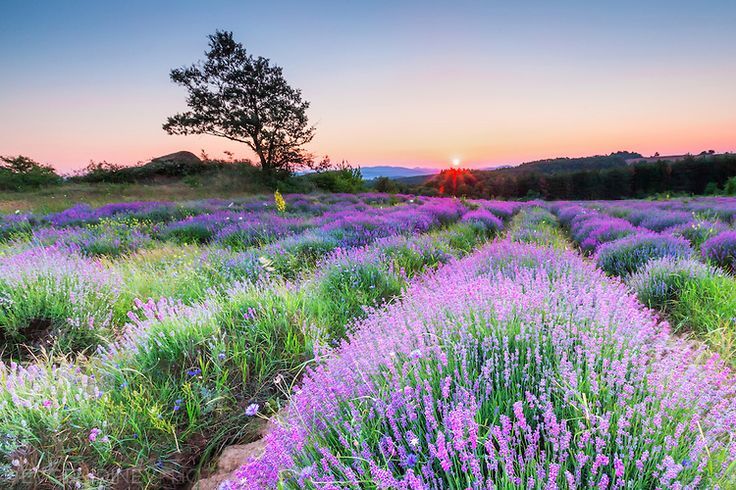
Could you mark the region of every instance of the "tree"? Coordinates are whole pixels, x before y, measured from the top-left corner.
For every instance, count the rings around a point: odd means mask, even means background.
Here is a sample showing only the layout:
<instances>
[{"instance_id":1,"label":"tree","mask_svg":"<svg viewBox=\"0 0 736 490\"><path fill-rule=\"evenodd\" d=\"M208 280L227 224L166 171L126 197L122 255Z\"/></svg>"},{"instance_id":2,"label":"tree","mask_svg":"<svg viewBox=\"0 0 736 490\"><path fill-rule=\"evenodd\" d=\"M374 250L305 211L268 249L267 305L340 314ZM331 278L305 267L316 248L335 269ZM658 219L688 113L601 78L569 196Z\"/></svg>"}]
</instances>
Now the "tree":
<instances>
[{"instance_id":1,"label":"tree","mask_svg":"<svg viewBox=\"0 0 736 490\"><path fill-rule=\"evenodd\" d=\"M732 177L727 180L724 186L724 193L729 196L733 196L736 195L736 176Z\"/></svg>"},{"instance_id":2,"label":"tree","mask_svg":"<svg viewBox=\"0 0 736 490\"><path fill-rule=\"evenodd\" d=\"M374 188L376 192L389 193L394 193L398 192L398 187L395 181L385 176L381 176L376 178L374 182Z\"/></svg>"},{"instance_id":3,"label":"tree","mask_svg":"<svg viewBox=\"0 0 736 490\"><path fill-rule=\"evenodd\" d=\"M208 134L244 143L257 155L261 167L266 174L289 173L299 168L323 169L330 163L325 160L318 162L302 147L314 139L315 127L310 125L306 113L310 103L302 99L301 91L293 88L286 82L280 67L271 64L270 59L249 55L243 45L235 41L231 32L218 31L209 37L209 49L206 53L206 59L191 66L173 69L169 75L173 82L186 88L188 92L187 103L190 110L169 117L163 127L171 135Z\"/></svg>"},{"instance_id":4,"label":"tree","mask_svg":"<svg viewBox=\"0 0 736 490\"><path fill-rule=\"evenodd\" d=\"M41 164L25 156L17 155L19 156L0 156L0 189L5 190L22 190L28 188L36 188L60 183L62 179L51 166Z\"/></svg>"}]
</instances>

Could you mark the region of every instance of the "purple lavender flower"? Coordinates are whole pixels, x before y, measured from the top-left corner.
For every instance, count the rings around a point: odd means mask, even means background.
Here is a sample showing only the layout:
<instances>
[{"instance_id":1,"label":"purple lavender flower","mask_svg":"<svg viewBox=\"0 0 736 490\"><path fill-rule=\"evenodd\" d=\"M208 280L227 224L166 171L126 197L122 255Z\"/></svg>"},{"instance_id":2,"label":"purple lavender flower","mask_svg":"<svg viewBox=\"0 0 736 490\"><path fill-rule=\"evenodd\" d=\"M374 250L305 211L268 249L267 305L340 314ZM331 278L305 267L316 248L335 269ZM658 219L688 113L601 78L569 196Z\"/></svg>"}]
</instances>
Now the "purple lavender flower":
<instances>
[{"instance_id":1,"label":"purple lavender flower","mask_svg":"<svg viewBox=\"0 0 736 490\"><path fill-rule=\"evenodd\" d=\"M710 238L703 243L701 248L701 252L704 259L727 270L732 272L736 271L736 231L724 231Z\"/></svg>"}]
</instances>

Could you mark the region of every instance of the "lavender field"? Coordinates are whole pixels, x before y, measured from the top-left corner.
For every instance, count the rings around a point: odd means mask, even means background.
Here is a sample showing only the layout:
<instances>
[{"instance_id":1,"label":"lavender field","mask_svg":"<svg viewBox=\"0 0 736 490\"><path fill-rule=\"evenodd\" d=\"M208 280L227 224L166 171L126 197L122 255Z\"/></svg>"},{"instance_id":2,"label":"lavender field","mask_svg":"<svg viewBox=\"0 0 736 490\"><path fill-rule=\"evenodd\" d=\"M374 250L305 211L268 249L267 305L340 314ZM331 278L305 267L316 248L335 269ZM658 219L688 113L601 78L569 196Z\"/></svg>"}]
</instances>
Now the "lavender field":
<instances>
[{"instance_id":1,"label":"lavender field","mask_svg":"<svg viewBox=\"0 0 736 490\"><path fill-rule=\"evenodd\" d=\"M254 442L266 432L262 449L219 483L221 488L390 489L665 489L736 488L736 198L698 198L660 201L514 202L377 194L276 195L232 200L115 203L96 208L81 204L53 214L17 212L0 216L0 487L24 488L188 488L208 474L225 446Z\"/></svg>"}]
</instances>

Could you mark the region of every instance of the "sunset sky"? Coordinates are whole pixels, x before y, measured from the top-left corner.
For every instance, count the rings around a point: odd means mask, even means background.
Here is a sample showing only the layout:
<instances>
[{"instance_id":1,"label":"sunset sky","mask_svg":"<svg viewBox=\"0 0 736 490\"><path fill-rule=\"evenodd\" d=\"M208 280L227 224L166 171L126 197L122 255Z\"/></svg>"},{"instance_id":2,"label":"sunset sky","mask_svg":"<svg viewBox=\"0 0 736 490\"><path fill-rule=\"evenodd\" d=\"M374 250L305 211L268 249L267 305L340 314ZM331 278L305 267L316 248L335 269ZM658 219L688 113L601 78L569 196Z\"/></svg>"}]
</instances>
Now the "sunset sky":
<instances>
[{"instance_id":1,"label":"sunset sky","mask_svg":"<svg viewBox=\"0 0 736 490\"><path fill-rule=\"evenodd\" d=\"M205 136L169 136L160 128L166 117L185 109L185 91L168 80L169 69L202 59L208 35L218 29L232 30L251 53L271 58L311 103L310 116L318 128L312 151L363 166L382 164L446 167L457 157L464 166L490 166L558 156L578 156L626 150L648 153L674 154L708 150L736 151L736 1L528 1L384 2L234 1L190 2L138 1L110 2L2 0L0 14L0 155L23 154L66 171L81 168L92 159L127 164L183 149L218 157L227 149L244 158L249 156L243 145Z\"/></svg>"}]
</instances>

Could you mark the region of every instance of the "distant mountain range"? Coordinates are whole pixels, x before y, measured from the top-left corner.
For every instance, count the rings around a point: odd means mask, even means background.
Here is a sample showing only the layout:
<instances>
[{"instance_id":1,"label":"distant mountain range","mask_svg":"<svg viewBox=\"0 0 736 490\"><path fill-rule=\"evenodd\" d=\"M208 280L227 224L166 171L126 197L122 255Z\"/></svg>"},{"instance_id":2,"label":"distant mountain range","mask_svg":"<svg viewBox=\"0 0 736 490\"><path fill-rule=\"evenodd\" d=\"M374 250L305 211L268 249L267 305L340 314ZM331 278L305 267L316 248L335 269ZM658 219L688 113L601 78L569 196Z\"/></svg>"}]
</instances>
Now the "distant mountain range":
<instances>
[{"instance_id":1,"label":"distant mountain range","mask_svg":"<svg viewBox=\"0 0 736 490\"><path fill-rule=\"evenodd\" d=\"M372 180L380 177L399 178L425 176L435 175L439 173L441 169L433 168L429 168L415 167L411 168L398 166L374 166L370 167L361 167L361 173L364 180Z\"/></svg>"}]
</instances>

